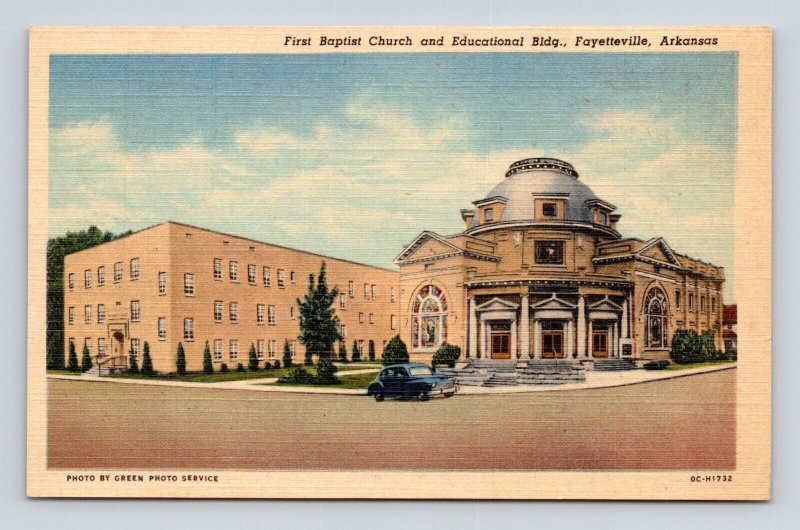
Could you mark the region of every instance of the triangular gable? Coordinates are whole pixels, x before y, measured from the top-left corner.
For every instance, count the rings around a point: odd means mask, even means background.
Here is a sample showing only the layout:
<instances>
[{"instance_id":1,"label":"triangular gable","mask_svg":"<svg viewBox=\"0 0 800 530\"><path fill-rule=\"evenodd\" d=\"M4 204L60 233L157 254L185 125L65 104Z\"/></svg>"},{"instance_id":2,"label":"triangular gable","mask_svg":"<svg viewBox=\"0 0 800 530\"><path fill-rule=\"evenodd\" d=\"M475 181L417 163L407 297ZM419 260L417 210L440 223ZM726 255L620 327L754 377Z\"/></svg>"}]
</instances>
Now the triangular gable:
<instances>
[{"instance_id":1,"label":"triangular gable","mask_svg":"<svg viewBox=\"0 0 800 530\"><path fill-rule=\"evenodd\" d=\"M595 303L590 305L589 308L593 310L602 310L621 311L622 307L609 299L605 298Z\"/></svg>"},{"instance_id":2,"label":"triangular gable","mask_svg":"<svg viewBox=\"0 0 800 530\"><path fill-rule=\"evenodd\" d=\"M457 253L461 254L464 250L449 242L441 236L432 232L424 231L410 244L404 248L394 261L396 263L407 260L418 253L423 248L429 252L421 257L437 255Z\"/></svg>"},{"instance_id":3,"label":"triangular gable","mask_svg":"<svg viewBox=\"0 0 800 530\"><path fill-rule=\"evenodd\" d=\"M543 300L531 305L532 308L539 309L573 309L577 307L577 306L554 296L553 297Z\"/></svg>"},{"instance_id":4,"label":"triangular gable","mask_svg":"<svg viewBox=\"0 0 800 530\"><path fill-rule=\"evenodd\" d=\"M476 311L501 310L516 310L520 305L500 298L495 297L476 307Z\"/></svg>"},{"instance_id":5,"label":"triangular gable","mask_svg":"<svg viewBox=\"0 0 800 530\"><path fill-rule=\"evenodd\" d=\"M673 264L673 265L682 266L681 262L663 238L653 238L644 244L636 253L637 255Z\"/></svg>"}]
</instances>

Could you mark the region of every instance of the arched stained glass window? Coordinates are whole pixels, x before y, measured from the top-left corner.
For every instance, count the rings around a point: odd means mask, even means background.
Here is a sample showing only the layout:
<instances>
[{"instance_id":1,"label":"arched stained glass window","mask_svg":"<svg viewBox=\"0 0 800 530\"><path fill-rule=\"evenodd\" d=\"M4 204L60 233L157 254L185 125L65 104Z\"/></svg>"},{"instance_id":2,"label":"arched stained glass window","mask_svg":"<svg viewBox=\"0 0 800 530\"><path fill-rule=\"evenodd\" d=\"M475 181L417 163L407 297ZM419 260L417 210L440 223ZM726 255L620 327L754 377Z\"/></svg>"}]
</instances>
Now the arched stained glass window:
<instances>
[{"instance_id":1,"label":"arched stained glass window","mask_svg":"<svg viewBox=\"0 0 800 530\"><path fill-rule=\"evenodd\" d=\"M645 341L646 347L659 348L667 347L668 311L667 298L663 291L657 287L653 287L647 294L644 301L645 321Z\"/></svg>"},{"instance_id":2,"label":"arched stained glass window","mask_svg":"<svg viewBox=\"0 0 800 530\"><path fill-rule=\"evenodd\" d=\"M448 311L447 299L442 290L432 284L421 287L414 300L412 313L412 349L434 349L447 341Z\"/></svg>"}]
</instances>

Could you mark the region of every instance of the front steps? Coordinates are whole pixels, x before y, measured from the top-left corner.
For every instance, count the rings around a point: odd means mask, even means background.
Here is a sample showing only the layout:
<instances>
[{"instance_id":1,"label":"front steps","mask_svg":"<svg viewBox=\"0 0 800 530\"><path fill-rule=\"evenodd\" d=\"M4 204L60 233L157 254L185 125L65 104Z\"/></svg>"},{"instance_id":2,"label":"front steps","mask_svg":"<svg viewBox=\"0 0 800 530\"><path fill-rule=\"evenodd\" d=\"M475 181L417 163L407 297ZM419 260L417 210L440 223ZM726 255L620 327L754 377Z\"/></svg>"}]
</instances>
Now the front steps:
<instances>
[{"instance_id":1,"label":"front steps","mask_svg":"<svg viewBox=\"0 0 800 530\"><path fill-rule=\"evenodd\" d=\"M611 358L607 359L598 359L594 361L594 371L618 371L633 370L637 368L636 362L630 358Z\"/></svg>"},{"instance_id":2,"label":"front steps","mask_svg":"<svg viewBox=\"0 0 800 530\"><path fill-rule=\"evenodd\" d=\"M444 368L437 368L436 373L454 378L459 385L470 386L497 387L505 387L521 385L556 385L586 381L583 367L570 361L548 360L508 361L492 362L473 360L465 367L460 369Z\"/></svg>"}]
</instances>

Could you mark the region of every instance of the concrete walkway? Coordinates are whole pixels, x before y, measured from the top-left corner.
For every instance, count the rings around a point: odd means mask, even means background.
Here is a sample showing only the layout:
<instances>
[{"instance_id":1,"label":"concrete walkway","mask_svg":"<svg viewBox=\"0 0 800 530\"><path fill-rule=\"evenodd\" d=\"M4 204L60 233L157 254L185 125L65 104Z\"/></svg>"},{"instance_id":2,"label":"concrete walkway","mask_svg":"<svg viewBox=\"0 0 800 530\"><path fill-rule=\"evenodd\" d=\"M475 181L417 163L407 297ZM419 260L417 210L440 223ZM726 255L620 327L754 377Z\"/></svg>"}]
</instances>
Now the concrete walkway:
<instances>
[{"instance_id":1,"label":"concrete walkway","mask_svg":"<svg viewBox=\"0 0 800 530\"><path fill-rule=\"evenodd\" d=\"M578 383L571 383L560 385L520 385L511 387L495 387L461 386L458 395L506 394L579 390L623 386L688 376L716 371L734 369L736 364L717 365L683 370L663 370L657 371L637 370L614 372L586 371L586 381ZM132 378L130 379L81 375L47 374L49 379L75 380L108 383L194 388L205 388L252 391L316 394L365 395L366 389L346 389L334 387L321 387L274 385L278 378L263 378L211 383ZM339 377L368 373L378 373L379 367L338 372Z\"/></svg>"}]
</instances>

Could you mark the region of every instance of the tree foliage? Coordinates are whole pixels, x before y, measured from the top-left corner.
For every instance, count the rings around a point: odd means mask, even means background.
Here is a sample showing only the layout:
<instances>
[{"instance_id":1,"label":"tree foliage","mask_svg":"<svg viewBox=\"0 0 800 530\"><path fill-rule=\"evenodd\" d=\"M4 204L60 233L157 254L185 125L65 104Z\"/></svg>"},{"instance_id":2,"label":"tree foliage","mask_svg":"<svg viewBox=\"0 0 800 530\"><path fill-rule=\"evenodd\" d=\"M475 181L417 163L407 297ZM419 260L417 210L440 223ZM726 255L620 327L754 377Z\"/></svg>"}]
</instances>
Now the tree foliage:
<instances>
[{"instance_id":1,"label":"tree foliage","mask_svg":"<svg viewBox=\"0 0 800 530\"><path fill-rule=\"evenodd\" d=\"M130 230L123 234L116 235L110 232L104 232L92 224L88 229L75 232L69 231L64 235L48 239L47 250L46 281L46 344L47 366L51 368L64 368L64 362L64 256L96 246L130 234Z\"/></svg>"},{"instance_id":2,"label":"tree foliage","mask_svg":"<svg viewBox=\"0 0 800 530\"><path fill-rule=\"evenodd\" d=\"M186 375L186 359L184 349L181 342L179 342L177 347L176 358L176 373L179 375Z\"/></svg>"},{"instance_id":3,"label":"tree foliage","mask_svg":"<svg viewBox=\"0 0 800 530\"><path fill-rule=\"evenodd\" d=\"M348 352L347 351L346 345L343 340L340 340L338 344L338 353L339 361L343 362L347 362L348 358L347 357Z\"/></svg>"},{"instance_id":4,"label":"tree foliage","mask_svg":"<svg viewBox=\"0 0 800 530\"><path fill-rule=\"evenodd\" d=\"M140 373L146 376L154 375L154 371L150 354L149 342L145 341L143 347L143 352L142 363Z\"/></svg>"},{"instance_id":5,"label":"tree foliage","mask_svg":"<svg viewBox=\"0 0 800 530\"><path fill-rule=\"evenodd\" d=\"M383 365L387 365L405 363L409 361L409 356L406 344L402 340L398 334L389 341L384 349L382 356L382 361Z\"/></svg>"},{"instance_id":6,"label":"tree foliage","mask_svg":"<svg viewBox=\"0 0 800 530\"><path fill-rule=\"evenodd\" d=\"M369 340L368 345L368 358L371 362L375 360L375 355L376 353L374 340Z\"/></svg>"},{"instance_id":7,"label":"tree foliage","mask_svg":"<svg viewBox=\"0 0 800 530\"><path fill-rule=\"evenodd\" d=\"M81 367L81 371L85 372L90 370L92 368L93 364L88 347L85 344L82 351Z\"/></svg>"},{"instance_id":8,"label":"tree foliage","mask_svg":"<svg viewBox=\"0 0 800 530\"><path fill-rule=\"evenodd\" d=\"M252 342L248 353L248 369L251 371L257 371L259 368L259 363L257 357L255 346Z\"/></svg>"},{"instance_id":9,"label":"tree foliage","mask_svg":"<svg viewBox=\"0 0 800 530\"><path fill-rule=\"evenodd\" d=\"M453 368L461 355L461 350L459 346L443 343L434 354L432 360L432 364L434 367L438 365L447 366Z\"/></svg>"},{"instance_id":10,"label":"tree foliage","mask_svg":"<svg viewBox=\"0 0 800 530\"><path fill-rule=\"evenodd\" d=\"M309 274L309 285L308 290L303 300L297 299L300 319L299 325L300 331L298 338L299 342L304 345L308 355L318 355L320 359L331 359L333 355L333 345L341 338L339 332L339 320L332 305L339 294L338 288L329 289L327 285L325 262L322 262L316 283L313 274Z\"/></svg>"},{"instance_id":11,"label":"tree foliage","mask_svg":"<svg viewBox=\"0 0 800 530\"><path fill-rule=\"evenodd\" d=\"M360 362L361 358L361 353L358 347L358 343L355 339L353 342L351 357L352 362Z\"/></svg>"},{"instance_id":12,"label":"tree foliage","mask_svg":"<svg viewBox=\"0 0 800 530\"><path fill-rule=\"evenodd\" d=\"M290 344L287 338L284 343L283 350L283 366L288 368L292 366L293 364L291 349Z\"/></svg>"},{"instance_id":13,"label":"tree foliage","mask_svg":"<svg viewBox=\"0 0 800 530\"><path fill-rule=\"evenodd\" d=\"M132 348L129 352L129 365L128 372L134 374L139 373L138 360L135 352L134 352Z\"/></svg>"},{"instance_id":14,"label":"tree foliage","mask_svg":"<svg viewBox=\"0 0 800 530\"><path fill-rule=\"evenodd\" d=\"M77 356L74 343L71 342L69 346L69 352L67 369L71 371L76 372L80 371L80 367Z\"/></svg>"},{"instance_id":15,"label":"tree foliage","mask_svg":"<svg viewBox=\"0 0 800 530\"><path fill-rule=\"evenodd\" d=\"M214 371L211 353L209 343L207 340L205 343L203 357L203 372L206 374L212 374Z\"/></svg>"}]
</instances>

